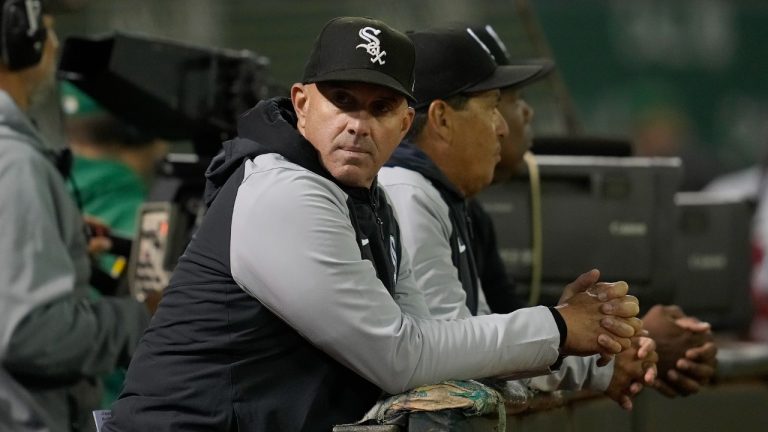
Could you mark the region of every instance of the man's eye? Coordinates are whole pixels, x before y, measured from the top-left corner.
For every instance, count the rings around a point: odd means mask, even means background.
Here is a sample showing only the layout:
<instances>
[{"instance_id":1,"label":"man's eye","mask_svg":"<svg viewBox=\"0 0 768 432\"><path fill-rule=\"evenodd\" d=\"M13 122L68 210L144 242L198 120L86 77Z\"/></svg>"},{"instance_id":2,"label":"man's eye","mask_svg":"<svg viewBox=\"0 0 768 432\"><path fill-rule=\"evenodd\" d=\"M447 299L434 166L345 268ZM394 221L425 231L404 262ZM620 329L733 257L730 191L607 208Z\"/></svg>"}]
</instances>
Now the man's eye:
<instances>
[{"instance_id":1,"label":"man's eye","mask_svg":"<svg viewBox=\"0 0 768 432\"><path fill-rule=\"evenodd\" d=\"M389 113L393 110L392 104L391 103L382 101L383 102L377 102L373 104L372 109L374 114L377 115L381 115Z\"/></svg>"},{"instance_id":2,"label":"man's eye","mask_svg":"<svg viewBox=\"0 0 768 432\"><path fill-rule=\"evenodd\" d=\"M338 92L333 94L332 99L333 103L340 106L347 106L351 104L352 98L346 93L342 92Z\"/></svg>"}]
</instances>

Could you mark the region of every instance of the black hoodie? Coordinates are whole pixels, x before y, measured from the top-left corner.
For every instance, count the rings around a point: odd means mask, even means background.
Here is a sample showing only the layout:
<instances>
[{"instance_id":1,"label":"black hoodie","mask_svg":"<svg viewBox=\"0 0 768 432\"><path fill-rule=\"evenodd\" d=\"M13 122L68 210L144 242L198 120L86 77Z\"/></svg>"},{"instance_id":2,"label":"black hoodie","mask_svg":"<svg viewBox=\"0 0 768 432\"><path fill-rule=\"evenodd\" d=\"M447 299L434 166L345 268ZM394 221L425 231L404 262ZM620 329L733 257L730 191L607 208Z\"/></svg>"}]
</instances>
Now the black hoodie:
<instances>
[{"instance_id":1,"label":"black hoodie","mask_svg":"<svg viewBox=\"0 0 768 432\"><path fill-rule=\"evenodd\" d=\"M238 125L239 138L225 143L223 150L212 162L207 172L205 199L208 210L200 227L178 264L158 310L135 355L128 372L125 390L113 407L113 418L104 428L109 431L191 430L244 431L330 431L333 425L357 420L373 405L381 390L315 347L236 284L232 276L229 257L232 216L236 195L244 175L244 161L269 153L278 153L290 161L336 183L348 196L350 219L358 238L367 238L360 255L374 264L379 278L389 291L393 292L401 251L398 227L381 189L375 185L370 189L345 187L339 184L321 164L315 149L295 128L296 118L288 99L274 99L261 102L241 118Z\"/></svg>"}]
</instances>

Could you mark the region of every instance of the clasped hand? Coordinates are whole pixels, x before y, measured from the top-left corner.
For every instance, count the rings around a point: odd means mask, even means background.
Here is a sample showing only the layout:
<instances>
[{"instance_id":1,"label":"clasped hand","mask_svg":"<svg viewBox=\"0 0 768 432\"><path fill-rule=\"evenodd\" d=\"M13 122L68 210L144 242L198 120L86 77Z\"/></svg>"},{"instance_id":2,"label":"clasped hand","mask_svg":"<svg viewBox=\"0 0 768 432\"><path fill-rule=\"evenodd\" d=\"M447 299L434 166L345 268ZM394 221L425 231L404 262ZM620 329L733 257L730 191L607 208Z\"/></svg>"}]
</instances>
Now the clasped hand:
<instances>
[{"instance_id":1,"label":"clasped hand","mask_svg":"<svg viewBox=\"0 0 768 432\"><path fill-rule=\"evenodd\" d=\"M561 349L561 354L584 356L598 354L602 355L601 364L607 363L612 356L630 348L632 344L631 338L639 336L642 329L642 322L636 317L639 312L639 304L637 298L628 294L628 286L625 282L605 283L597 283L600 275L599 270L592 270L581 275L565 288L557 308L567 325L567 338Z\"/></svg>"}]
</instances>

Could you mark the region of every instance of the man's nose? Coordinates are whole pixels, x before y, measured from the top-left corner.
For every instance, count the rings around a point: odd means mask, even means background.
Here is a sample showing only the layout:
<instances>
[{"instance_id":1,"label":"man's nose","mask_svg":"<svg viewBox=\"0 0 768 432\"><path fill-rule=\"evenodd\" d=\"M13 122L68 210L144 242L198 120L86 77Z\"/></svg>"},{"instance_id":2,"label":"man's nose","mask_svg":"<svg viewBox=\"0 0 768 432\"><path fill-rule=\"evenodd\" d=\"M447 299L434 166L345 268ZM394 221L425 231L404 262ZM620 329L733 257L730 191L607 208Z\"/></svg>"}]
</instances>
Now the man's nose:
<instances>
[{"instance_id":1,"label":"man's nose","mask_svg":"<svg viewBox=\"0 0 768 432\"><path fill-rule=\"evenodd\" d=\"M494 109L494 125L497 136L501 137L505 137L509 134L509 130L507 122L505 120L498 110L499 109Z\"/></svg>"},{"instance_id":2,"label":"man's nose","mask_svg":"<svg viewBox=\"0 0 768 432\"><path fill-rule=\"evenodd\" d=\"M371 131L371 124L372 116L366 110L362 110L354 112L348 114L347 131L349 134L357 136L369 136Z\"/></svg>"}]
</instances>

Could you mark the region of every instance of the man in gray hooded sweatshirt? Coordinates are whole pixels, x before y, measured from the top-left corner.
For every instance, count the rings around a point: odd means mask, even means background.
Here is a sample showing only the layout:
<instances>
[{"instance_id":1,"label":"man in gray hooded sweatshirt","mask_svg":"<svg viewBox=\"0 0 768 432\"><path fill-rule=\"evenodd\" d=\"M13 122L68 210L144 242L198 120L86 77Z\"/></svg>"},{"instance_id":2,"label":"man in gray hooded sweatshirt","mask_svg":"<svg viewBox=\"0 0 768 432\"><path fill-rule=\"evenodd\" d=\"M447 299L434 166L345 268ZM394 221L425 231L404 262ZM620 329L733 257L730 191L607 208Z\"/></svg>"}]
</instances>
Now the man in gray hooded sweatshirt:
<instances>
[{"instance_id":1,"label":"man in gray hooded sweatshirt","mask_svg":"<svg viewBox=\"0 0 768 432\"><path fill-rule=\"evenodd\" d=\"M147 308L132 299L106 298L95 302L88 298L89 258L83 218L66 188L59 159L46 144L26 114L30 105L54 83L56 41L52 16L45 14L40 0L4 0L0 6L0 33L3 43L0 49L0 351L0 431L76 431L93 429L89 411L100 401L93 378L112 370L119 363L125 363L148 321Z\"/></svg>"}]
</instances>

